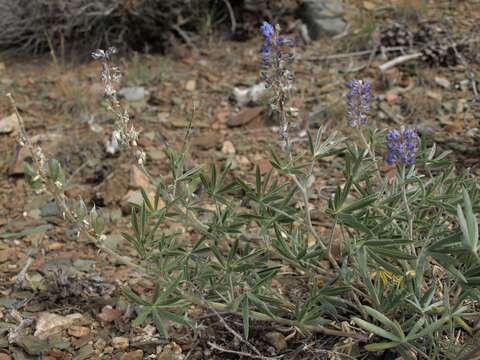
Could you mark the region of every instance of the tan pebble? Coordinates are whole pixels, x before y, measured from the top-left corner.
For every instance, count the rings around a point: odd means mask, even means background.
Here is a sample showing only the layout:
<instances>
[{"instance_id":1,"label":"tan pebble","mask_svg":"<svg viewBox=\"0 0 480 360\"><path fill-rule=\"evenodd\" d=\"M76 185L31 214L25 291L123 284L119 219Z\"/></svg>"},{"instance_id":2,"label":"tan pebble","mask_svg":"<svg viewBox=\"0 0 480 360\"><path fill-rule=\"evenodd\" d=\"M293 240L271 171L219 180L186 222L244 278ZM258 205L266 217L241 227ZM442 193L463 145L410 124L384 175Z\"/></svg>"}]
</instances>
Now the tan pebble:
<instances>
[{"instance_id":1,"label":"tan pebble","mask_svg":"<svg viewBox=\"0 0 480 360\"><path fill-rule=\"evenodd\" d=\"M137 350L135 351L124 353L120 359L121 360L143 360L143 351L141 350Z\"/></svg>"},{"instance_id":2,"label":"tan pebble","mask_svg":"<svg viewBox=\"0 0 480 360\"><path fill-rule=\"evenodd\" d=\"M115 349L124 349L128 348L129 344L129 339L124 337L114 337L112 340L112 344Z\"/></svg>"},{"instance_id":3,"label":"tan pebble","mask_svg":"<svg viewBox=\"0 0 480 360\"><path fill-rule=\"evenodd\" d=\"M222 148L222 153L225 155L234 155L236 151L234 146L232 142L227 140L227 141L224 142Z\"/></svg>"},{"instance_id":4,"label":"tan pebble","mask_svg":"<svg viewBox=\"0 0 480 360\"><path fill-rule=\"evenodd\" d=\"M79 338L82 337L89 335L90 331L90 329L86 327L80 326L71 326L67 331L69 335Z\"/></svg>"}]
</instances>

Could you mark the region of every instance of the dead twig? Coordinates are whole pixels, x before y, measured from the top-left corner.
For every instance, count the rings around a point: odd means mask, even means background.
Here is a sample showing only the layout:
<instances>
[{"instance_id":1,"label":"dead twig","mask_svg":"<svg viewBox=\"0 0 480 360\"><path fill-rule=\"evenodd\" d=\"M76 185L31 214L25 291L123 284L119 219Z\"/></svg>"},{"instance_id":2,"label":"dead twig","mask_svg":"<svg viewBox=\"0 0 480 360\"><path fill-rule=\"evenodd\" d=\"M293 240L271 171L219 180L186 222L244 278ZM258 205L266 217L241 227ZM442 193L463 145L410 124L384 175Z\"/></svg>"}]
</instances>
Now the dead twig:
<instances>
[{"instance_id":1,"label":"dead twig","mask_svg":"<svg viewBox=\"0 0 480 360\"><path fill-rule=\"evenodd\" d=\"M223 0L228 11L230 17L231 25L231 31L233 35L236 31L236 20L233 9L229 1L230 0Z\"/></svg>"},{"instance_id":2,"label":"dead twig","mask_svg":"<svg viewBox=\"0 0 480 360\"><path fill-rule=\"evenodd\" d=\"M373 49L358 51L357 52L343 53L328 55L320 57L311 57L305 60L314 61L323 61L334 60L353 57L361 57L367 55L374 56L377 52L379 47L375 46ZM386 52L390 52L401 51L405 49L404 47L391 47L381 49Z\"/></svg>"},{"instance_id":3,"label":"dead twig","mask_svg":"<svg viewBox=\"0 0 480 360\"><path fill-rule=\"evenodd\" d=\"M242 336L228 325L221 315L212 307L211 306L211 311L215 313L220 321L227 330L236 338L247 345L247 346L259 356L262 356L260 351L253 345L249 342Z\"/></svg>"},{"instance_id":4,"label":"dead twig","mask_svg":"<svg viewBox=\"0 0 480 360\"><path fill-rule=\"evenodd\" d=\"M384 72L389 69L401 64L421 57L423 53L419 52L414 53L400 56L393 59L379 66L380 72Z\"/></svg>"},{"instance_id":5,"label":"dead twig","mask_svg":"<svg viewBox=\"0 0 480 360\"><path fill-rule=\"evenodd\" d=\"M8 338L8 342L11 344L15 343L23 330L28 327L32 324L34 320L31 318L24 318L17 310L13 309L10 312L10 316L16 320L19 324L17 326L13 326L9 329Z\"/></svg>"},{"instance_id":6,"label":"dead twig","mask_svg":"<svg viewBox=\"0 0 480 360\"><path fill-rule=\"evenodd\" d=\"M15 284L19 287L21 288L25 288L26 286L27 274L28 270L31 266L33 262L33 258L30 256L29 256L24 266L17 276Z\"/></svg>"},{"instance_id":7,"label":"dead twig","mask_svg":"<svg viewBox=\"0 0 480 360\"><path fill-rule=\"evenodd\" d=\"M457 46L453 41L451 41L451 45L455 53L455 55L458 61L464 66L467 76L471 82L472 90L474 97L474 101L478 103L480 103L480 98L479 93L477 87L477 83L476 79L475 74L465 58L462 54L458 51Z\"/></svg>"},{"instance_id":8,"label":"dead twig","mask_svg":"<svg viewBox=\"0 0 480 360\"><path fill-rule=\"evenodd\" d=\"M178 25L174 24L172 26L171 24L171 29L177 32L183 39L188 46L192 49L198 52L198 48L197 47L191 39L189 35L182 29Z\"/></svg>"}]
</instances>

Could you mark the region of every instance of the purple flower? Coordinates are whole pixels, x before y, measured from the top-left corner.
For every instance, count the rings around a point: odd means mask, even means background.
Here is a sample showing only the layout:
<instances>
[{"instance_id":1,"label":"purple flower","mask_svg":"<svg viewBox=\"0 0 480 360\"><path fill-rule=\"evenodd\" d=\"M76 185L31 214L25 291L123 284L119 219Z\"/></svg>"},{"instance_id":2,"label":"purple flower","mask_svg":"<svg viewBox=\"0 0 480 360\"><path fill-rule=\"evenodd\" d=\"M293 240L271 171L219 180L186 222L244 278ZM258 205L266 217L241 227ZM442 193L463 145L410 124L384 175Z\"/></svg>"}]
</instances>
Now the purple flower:
<instances>
[{"instance_id":1,"label":"purple flower","mask_svg":"<svg viewBox=\"0 0 480 360\"><path fill-rule=\"evenodd\" d=\"M393 164L398 163L410 165L415 164L416 158L418 140L418 136L415 130L407 128L403 130L392 129L387 132L387 151L386 162L389 164Z\"/></svg>"},{"instance_id":2,"label":"purple flower","mask_svg":"<svg viewBox=\"0 0 480 360\"><path fill-rule=\"evenodd\" d=\"M269 23L265 21L264 21L260 27L262 35L264 36L266 41L271 42L272 40L272 38L275 32L274 27Z\"/></svg>"},{"instance_id":3,"label":"purple flower","mask_svg":"<svg viewBox=\"0 0 480 360\"><path fill-rule=\"evenodd\" d=\"M368 115L371 109L371 88L370 84L368 80L352 80L346 84L347 88L351 90L346 94L347 104L347 119L350 127L354 127L366 124L368 120Z\"/></svg>"},{"instance_id":4,"label":"purple flower","mask_svg":"<svg viewBox=\"0 0 480 360\"><path fill-rule=\"evenodd\" d=\"M285 79L289 79L291 71L286 68L294 62L294 56L291 49L294 47L294 42L290 39L281 36L277 33L277 29L265 20L260 27L260 31L265 40L260 50L262 59L262 64L264 68L262 79L268 83L272 83L276 81L272 78L273 72L285 75Z\"/></svg>"}]
</instances>

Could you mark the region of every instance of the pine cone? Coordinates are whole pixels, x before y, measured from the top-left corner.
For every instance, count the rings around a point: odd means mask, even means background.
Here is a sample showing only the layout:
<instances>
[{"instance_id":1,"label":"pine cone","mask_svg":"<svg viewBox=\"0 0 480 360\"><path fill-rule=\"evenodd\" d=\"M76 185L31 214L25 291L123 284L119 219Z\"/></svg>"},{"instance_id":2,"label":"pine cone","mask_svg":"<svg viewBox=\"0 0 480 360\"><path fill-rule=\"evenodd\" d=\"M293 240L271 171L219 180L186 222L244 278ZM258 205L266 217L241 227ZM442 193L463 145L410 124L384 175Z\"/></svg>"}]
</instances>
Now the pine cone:
<instances>
[{"instance_id":1,"label":"pine cone","mask_svg":"<svg viewBox=\"0 0 480 360\"><path fill-rule=\"evenodd\" d=\"M382 46L387 47L400 47L398 46L407 47L412 47L413 41L413 36L412 32L408 30L408 29L405 25L399 24L394 23L394 24L388 26L381 30L380 37L380 42Z\"/></svg>"},{"instance_id":2,"label":"pine cone","mask_svg":"<svg viewBox=\"0 0 480 360\"><path fill-rule=\"evenodd\" d=\"M421 24L418 29L414 34L413 38L415 45L421 44L425 44L429 43L434 40L435 33L434 29L431 25L427 24Z\"/></svg>"},{"instance_id":3,"label":"pine cone","mask_svg":"<svg viewBox=\"0 0 480 360\"><path fill-rule=\"evenodd\" d=\"M458 64L458 59L454 48L452 44L445 43L439 40L428 43L422 50L423 58L430 66L453 66ZM456 48L459 53L465 47L461 45L457 45Z\"/></svg>"}]
</instances>

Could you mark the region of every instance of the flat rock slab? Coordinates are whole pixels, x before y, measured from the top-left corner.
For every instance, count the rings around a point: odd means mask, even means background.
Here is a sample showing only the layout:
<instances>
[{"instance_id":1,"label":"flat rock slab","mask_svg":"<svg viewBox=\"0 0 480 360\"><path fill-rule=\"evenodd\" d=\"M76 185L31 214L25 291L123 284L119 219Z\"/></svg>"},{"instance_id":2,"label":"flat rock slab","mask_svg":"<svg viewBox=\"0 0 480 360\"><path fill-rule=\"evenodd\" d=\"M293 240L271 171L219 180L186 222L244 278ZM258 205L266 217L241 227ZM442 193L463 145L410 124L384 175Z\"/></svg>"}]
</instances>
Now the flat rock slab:
<instances>
[{"instance_id":1,"label":"flat rock slab","mask_svg":"<svg viewBox=\"0 0 480 360\"><path fill-rule=\"evenodd\" d=\"M229 120L228 119L227 125L230 127L236 127L244 125L249 123L253 120L258 117L263 113L264 109L263 107L257 106L258 107L245 108L241 110L238 114Z\"/></svg>"}]
</instances>

